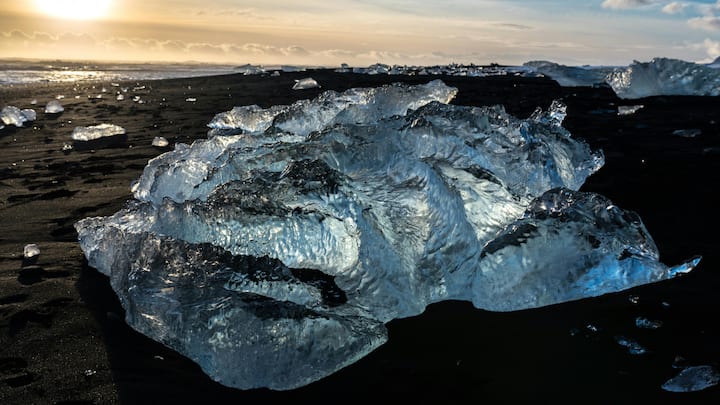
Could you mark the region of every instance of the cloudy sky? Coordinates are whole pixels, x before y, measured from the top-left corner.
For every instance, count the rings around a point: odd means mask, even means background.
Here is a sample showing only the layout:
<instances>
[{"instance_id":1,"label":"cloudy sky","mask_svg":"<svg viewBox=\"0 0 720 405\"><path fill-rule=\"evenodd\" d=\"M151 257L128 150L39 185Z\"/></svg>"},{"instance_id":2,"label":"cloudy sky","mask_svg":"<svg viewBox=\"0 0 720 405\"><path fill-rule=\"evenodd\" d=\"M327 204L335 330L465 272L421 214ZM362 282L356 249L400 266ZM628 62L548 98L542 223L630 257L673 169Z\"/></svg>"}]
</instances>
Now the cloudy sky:
<instances>
[{"instance_id":1,"label":"cloudy sky","mask_svg":"<svg viewBox=\"0 0 720 405\"><path fill-rule=\"evenodd\" d=\"M365 65L376 62L414 64L461 62L518 64L529 60L546 59L568 64L622 64L664 56L696 61L709 61L720 55L720 0L670 1L652 0L302 0L17 0L0 3L0 57L150 61L200 61L230 63L335 65L344 62L354 65Z\"/></svg>"}]
</instances>

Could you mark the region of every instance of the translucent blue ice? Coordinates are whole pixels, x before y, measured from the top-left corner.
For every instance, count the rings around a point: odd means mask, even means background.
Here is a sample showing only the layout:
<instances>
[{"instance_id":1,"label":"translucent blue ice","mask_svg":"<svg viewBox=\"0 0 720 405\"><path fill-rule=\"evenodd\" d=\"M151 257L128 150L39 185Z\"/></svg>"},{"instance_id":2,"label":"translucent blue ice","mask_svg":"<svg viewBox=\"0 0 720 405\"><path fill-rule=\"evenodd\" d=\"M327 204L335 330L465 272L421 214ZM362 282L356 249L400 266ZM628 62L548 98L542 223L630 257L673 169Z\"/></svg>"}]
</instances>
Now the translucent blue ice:
<instances>
[{"instance_id":1,"label":"translucent blue ice","mask_svg":"<svg viewBox=\"0 0 720 405\"><path fill-rule=\"evenodd\" d=\"M210 138L177 148L150 161L126 207L110 217L85 219L76 224L82 248L91 266L106 274L126 311L126 321L134 328L196 361L211 378L231 387L289 389L308 384L362 358L387 340L386 321L421 313L429 303L450 299L471 300L478 308L505 311L537 307L612 292L690 272L697 260L672 268L659 263L657 249L638 216L615 206L603 196L575 191L604 163L602 154L573 138L561 125L566 109L559 102L523 121L507 114L502 107L466 107L447 104L458 91L438 81L419 86L398 85L324 93L315 99L272 108L240 107L214 118Z\"/></svg>"}]
</instances>

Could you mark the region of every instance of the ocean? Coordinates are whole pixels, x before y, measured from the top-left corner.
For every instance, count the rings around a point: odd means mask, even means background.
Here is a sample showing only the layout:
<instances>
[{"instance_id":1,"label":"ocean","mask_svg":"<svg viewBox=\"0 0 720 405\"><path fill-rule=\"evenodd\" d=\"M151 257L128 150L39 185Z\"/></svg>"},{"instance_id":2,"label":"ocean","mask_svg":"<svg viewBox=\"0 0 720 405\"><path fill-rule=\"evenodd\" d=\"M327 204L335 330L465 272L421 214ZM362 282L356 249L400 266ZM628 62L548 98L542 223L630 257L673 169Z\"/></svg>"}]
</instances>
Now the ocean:
<instances>
[{"instance_id":1,"label":"ocean","mask_svg":"<svg viewBox=\"0 0 720 405\"><path fill-rule=\"evenodd\" d=\"M0 60L0 86L7 86L19 84L72 82L85 81L110 81L149 80L219 75L237 73L237 67L232 65L223 65L183 63L112 63L90 62L44 61L16 60Z\"/></svg>"}]
</instances>

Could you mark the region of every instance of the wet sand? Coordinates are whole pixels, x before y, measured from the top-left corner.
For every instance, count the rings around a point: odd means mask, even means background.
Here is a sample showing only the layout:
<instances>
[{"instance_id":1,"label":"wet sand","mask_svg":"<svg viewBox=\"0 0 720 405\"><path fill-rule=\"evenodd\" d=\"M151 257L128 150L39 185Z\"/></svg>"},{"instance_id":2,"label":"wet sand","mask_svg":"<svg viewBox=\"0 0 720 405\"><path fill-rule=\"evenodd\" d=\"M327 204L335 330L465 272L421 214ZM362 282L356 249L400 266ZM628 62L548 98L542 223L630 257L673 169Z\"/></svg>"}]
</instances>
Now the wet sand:
<instances>
[{"instance_id":1,"label":"wet sand","mask_svg":"<svg viewBox=\"0 0 720 405\"><path fill-rule=\"evenodd\" d=\"M323 380L292 392L233 390L212 382L190 361L130 329L106 277L89 268L77 243L73 223L83 217L113 214L130 198L129 184L139 176L148 159L172 148L176 142L188 143L206 136L206 125L215 114L240 105L257 104L263 107L314 97L324 90L374 86L394 82L424 83L436 77L374 76L315 71L268 77L236 75L130 83L39 84L0 88L0 104L36 109L39 119L23 128L5 127L0 133L0 404L103 403L242 403L292 401L325 403L364 399L382 403L397 397L424 402L554 402L599 403L662 402L704 403L720 401L720 386L696 393L676 394L661 391L660 385L680 371L671 366L679 355L690 365L720 365L720 256L717 252L720 225L715 194L720 184L720 99L708 97L656 97L638 100L620 100L607 88L561 88L549 79L525 79L516 77L468 78L439 77L461 90L453 103L468 105L504 104L510 113L526 118L536 107L547 108L553 99L561 99L569 105L565 128L606 153L606 166L590 178L582 190L602 193L620 207L638 212L658 245L663 263L675 265L697 254L704 257L700 267L685 277L594 299L509 314L480 311L463 301L431 305L423 315L389 323L389 342L359 362ZM127 141L86 150L61 151L74 127L113 123L127 129ZM617 335L632 338L649 350L645 355L632 355L616 342ZM43 114L44 104L61 94L65 112L56 117ZM295 78L314 77L323 89L291 91ZM639 315L664 322L658 330L638 329L634 323ZM36 242L42 251L36 261L23 260L23 245ZM617 105L644 104L644 108L629 116L617 116ZM675 129L702 129L696 139L672 135ZM155 136L168 138L168 149L150 146ZM116 101L114 92L128 86L124 101ZM144 104L131 101L136 94Z\"/></svg>"}]
</instances>

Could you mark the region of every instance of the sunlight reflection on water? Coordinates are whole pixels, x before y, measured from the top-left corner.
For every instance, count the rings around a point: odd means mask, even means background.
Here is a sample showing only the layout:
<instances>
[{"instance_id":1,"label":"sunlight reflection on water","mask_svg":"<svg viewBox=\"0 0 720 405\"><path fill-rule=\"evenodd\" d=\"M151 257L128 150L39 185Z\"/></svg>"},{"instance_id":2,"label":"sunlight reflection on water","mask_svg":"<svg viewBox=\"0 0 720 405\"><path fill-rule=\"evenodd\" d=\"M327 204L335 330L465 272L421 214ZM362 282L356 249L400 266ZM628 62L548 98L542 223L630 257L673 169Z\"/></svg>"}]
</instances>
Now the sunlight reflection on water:
<instances>
[{"instance_id":1,"label":"sunlight reflection on water","mask_svg":"<svg viewBox=\"0 0 720 405\"><path fill-rule=\"evenodd\" d=\"M12 62L0 63L0 86L4 85L38 83L93 81L109 81L148 80L219 75L224 74L237 73L235 67L227 65L188 65L166 64L118 65L94 65L90 66L80 65L51 65L35 63Z\"/></svg>"}]
</instances>

